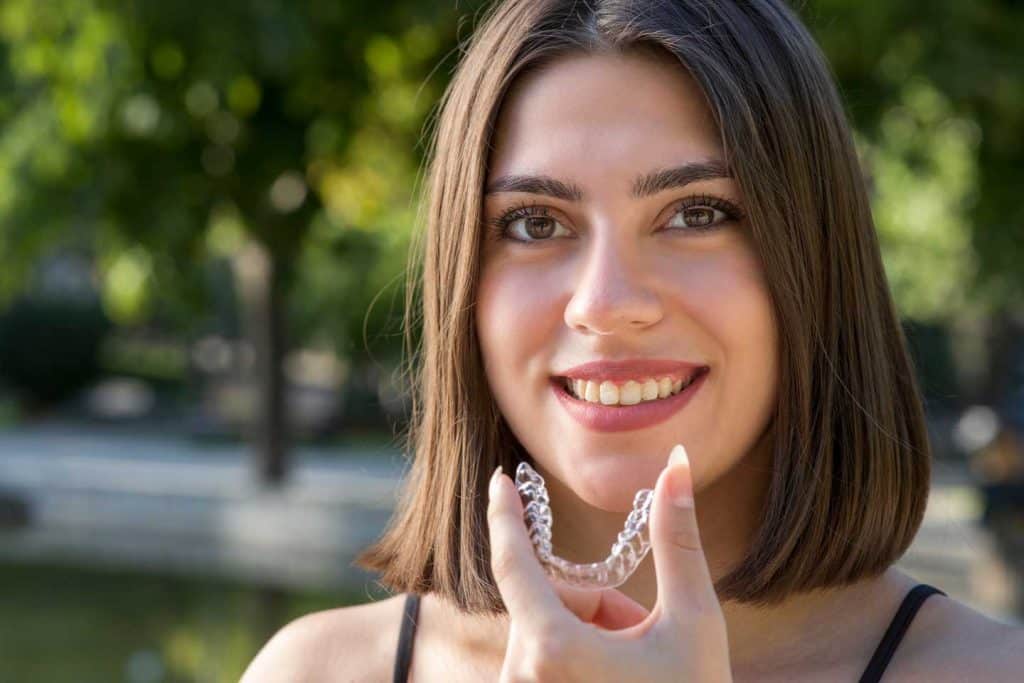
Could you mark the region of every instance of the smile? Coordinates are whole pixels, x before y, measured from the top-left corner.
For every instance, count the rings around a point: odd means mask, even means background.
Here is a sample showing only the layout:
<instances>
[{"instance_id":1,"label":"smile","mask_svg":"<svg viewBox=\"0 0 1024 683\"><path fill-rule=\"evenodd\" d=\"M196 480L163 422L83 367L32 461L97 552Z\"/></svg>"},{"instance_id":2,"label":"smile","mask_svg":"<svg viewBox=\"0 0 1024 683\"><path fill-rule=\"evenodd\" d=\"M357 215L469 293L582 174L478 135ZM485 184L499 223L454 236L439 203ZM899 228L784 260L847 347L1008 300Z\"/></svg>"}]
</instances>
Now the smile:
<instances>
[{"instance_id":1,"label":"smile","mask_svg":"<svg viewBox=\"0 0 1024 683\"><path fill-rule=\"evenodd\" d=\"M574 380L564 377L553 377L550 383L558 400L568 413L582 425L595 431L604 432L624 431L644 428L663 422L683 408L700 389L709 373L708 366L701 366L688 379L676 379L671 385L667 378L638 380L627 380L624 384L610 381ZM657 386L657 396L652 390Z\"/></svg>"},{"instance_id":2,"label":"smile","mask_svg":"<svg viewBox=\"0 0 1024 683\"><path fill-rule=\"evenodd\" d=\"M676 394L688 387L702 370L698 368L686 379L673 379L672 377L650 378L643 380L628 380L623 383L617 383L609 380L601 381L568 378L564 378L567 391L578 399L593 403L599 403L603 405L634 405L642 402L660 400Z\"/></svg>"}]
</instances>

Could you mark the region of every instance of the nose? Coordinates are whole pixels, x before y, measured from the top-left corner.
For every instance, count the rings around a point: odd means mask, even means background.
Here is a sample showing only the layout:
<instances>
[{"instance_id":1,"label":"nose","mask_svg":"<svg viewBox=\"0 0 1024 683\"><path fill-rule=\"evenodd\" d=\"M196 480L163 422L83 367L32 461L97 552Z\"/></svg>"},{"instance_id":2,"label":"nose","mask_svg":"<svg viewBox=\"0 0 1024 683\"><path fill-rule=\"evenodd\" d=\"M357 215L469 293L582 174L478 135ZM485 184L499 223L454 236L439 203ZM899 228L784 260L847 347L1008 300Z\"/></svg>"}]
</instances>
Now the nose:
<instances>
[{"instance_id":1,"label":"nose","mask_svg":"<svg viewBox=\"0 0 1024 683\"><path fill-rule=\"evenodd\" d=\"M641 263L635 250L625 248L613 239L595 241L564 312L565 323L572 329L589 334L606 335L638 330L654 324L664 316L661 299L650 286L652 271Z\"/></svg>"}]
</instances>

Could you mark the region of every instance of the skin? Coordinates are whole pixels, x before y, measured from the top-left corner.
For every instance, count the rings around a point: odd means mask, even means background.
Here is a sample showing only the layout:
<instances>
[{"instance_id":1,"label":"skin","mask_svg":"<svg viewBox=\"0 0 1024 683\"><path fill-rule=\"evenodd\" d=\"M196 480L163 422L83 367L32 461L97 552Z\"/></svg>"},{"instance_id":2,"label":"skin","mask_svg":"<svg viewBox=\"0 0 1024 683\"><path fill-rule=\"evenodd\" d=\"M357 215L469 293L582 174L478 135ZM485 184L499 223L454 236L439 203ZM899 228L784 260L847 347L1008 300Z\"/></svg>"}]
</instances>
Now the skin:
<instances>
[{"instance_id":1,"label":"skin","mask_svg":"<svg viewBox=\"0 0 1024 683\"><path fill-rule=\"evenodd\" d=\"M533 457L551 492L556 552L572 561L592 561L605 557L639 488L652 488L673 445L683 443L690 455L707 561L719 574L740 558L756 523L770 469L767 433L775 400L777 335L766 283L743 222L701 203L681 210L682 199L709 194L743 208L742 192L733 178L708 179L637 200L629 195L635 176L693 161L725 160L717 130L698 88L680 67L641 56L570 56L518 84L505 103L498 124L487 182L508 174L543 174L577 184L586 196L582 202L518 193L495 193L485 197L484 216L488 222L523 203L545 207L549 215L536 218L532 234L523 218L508 226L513 237L536 240L528 245L488 234L483 247L477 310L477 330L490 386L510 427ZM707 365L710 369L703 386L684 409L662 423L643 429L612 433L592 431L573 420L552 395L548 378L589 359L666 358ZM658 587L653 564L646 562L620 591L648 609L654 605ZM710 215L711 229L696 230Z\"/></svg>"},{"instance_id":2,"label":"skin","mask_svg":"<svg viewBox=\"0 0 1024 683\"><path fill-rule=\"evenodd\" d=\"M556 586L543 576L525 534L518 497L507 475L497 479L489 492L488 518L494 571L510 614L499 618L465 615L432 593L422 598L411 673L413 681L550 680L685 680L786 681L857 680L898 606L916 579L894 568L848 587L795 595L773 608L718 602L710 586L742 557L757 523L770 469L770 421L778 378L774 362L777 340L763 276L742 224L722 223L719 230L702 235L662 233L687 195L704 193L743 203L739 187L730 179L709 180L639 200L628 197L632 177L661 167L721 156L717 135L698 89L678 65L634 55L565 57L517 84L503 107L496 131L488 181L507 173L541 173L577 183L587 198L578 204L539 196L487 196L484 208L485 221L522 202L546 207L560 225L553 242L536 249L490 239L483 244L477 322L488 381L504 415L545 478L553 502L555 551L574 562L605 558L637 488L657 486L651 524L653 556L620 589L588 594ZM550 393L548 375L589 359L668 357L709 365L707 383L685 408L665 423L625 434L591 433L570 419ZM386 600L310 614L291 622L269 641L243 676L244 683L286 680L390 680L403 595ZM954 600L936 594L923 603L885 675L887 681L1018 681L1024 664L1024 631L1001 624ZM682 441L692 462L664 470L669 450ZM693 491L693 507L674 508L669 493Z\"/></svg>"},{"instance_id":3,"label":"skin","mask_svg":"<svg viewBox=\"0 0 1024 683\"><path fill-rule=\"evenodd\" d=\"M629 197L632 181L638 175L692 161L723 160L717 132L698 89L679 67L638 57L569 57L523 83L507 99L498 126L488 181L507 174L534 173L574 181L588 198L578 203L518 192L487 195L483 213L488 221L525 202L546 207L551 215L538 221L558 224L544 243L524 244L489 237L484 243L477 309L477 330L489 384L503 415L547 482L552 501L556 550L570 561L589 561L606 556L638 489L652 487L673 445L682 441L691 457L699 507L709 512L703 525L710 560L720 569L738 560L755 525L770 469L767 431L775 402L777 337L770 301L759 262L741 223L716 212L714 229L700 232L691 227L708 209L690 208L682 215L678 204L689 196L714 195L742 207L739 184L729 178L706 180L639 200ZM549 376L588 360L626 358L674 359L709 366L703 386L684 409L662 423L643 429L612 433L590 431L570 417L550 391ZM628 585L624 592L650 604L656 589L651 572ZM513 226L516 237L526 233L526 219Z\"/></svg>"}]
</instances>

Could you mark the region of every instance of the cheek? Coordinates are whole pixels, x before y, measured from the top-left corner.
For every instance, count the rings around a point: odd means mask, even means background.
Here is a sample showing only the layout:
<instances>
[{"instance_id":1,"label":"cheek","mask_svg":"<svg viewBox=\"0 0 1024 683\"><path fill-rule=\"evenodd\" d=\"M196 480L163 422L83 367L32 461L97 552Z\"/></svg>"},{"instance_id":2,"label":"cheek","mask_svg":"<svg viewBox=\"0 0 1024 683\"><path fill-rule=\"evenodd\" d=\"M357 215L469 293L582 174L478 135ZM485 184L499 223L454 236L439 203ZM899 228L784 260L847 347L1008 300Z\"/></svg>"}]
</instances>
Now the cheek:
<instances>
[{"instance_id":1,"label":"cheek","mask_svg":"<svg viewBox=\"0 0 1024 683\"><path fill-rule=\"evenodd\" d=\"M512 386L507 380L533 370L523 364L544 362L544 351L550 352L553 338L558 332L560 318L550 293L557 290L556 277L551 268L533 268L520 264L509 266L497 262L482 269L475 312L477 331L485 366L493 387Z\"/></svg>"},{"instance_id":2,"label":"cheek","mask_svg":"<svg viewBox=\"0 0 1024 683\"><path fill-rule=\"evenodd\" d=\"M685 306L702 325L716 337L726 354L726 361L737 362L758 357L762 360L771 356L774 345L775 329L771 302L759 264L753 254L745 250L721 253L686 271L685 281L679 289L686 300Z\"/></svg>"},{"instance_id":3,"label":"cheek","mask_svg":"<svg viewBox=\"0 0 1024 683\"><path fill-rule=\"evenodd\" d=\"M723 251L696 262L679 276L679 304L702 333L710 336L708 347L715 355L706 360L718 366L714 406L708 417L713 424L718 423L711 431L731 441L725 452L745 452L766 424L774 409L777 385L777 331L772 304L760 263L751 249L744 247Z\"/></svg>"}]
</instances>

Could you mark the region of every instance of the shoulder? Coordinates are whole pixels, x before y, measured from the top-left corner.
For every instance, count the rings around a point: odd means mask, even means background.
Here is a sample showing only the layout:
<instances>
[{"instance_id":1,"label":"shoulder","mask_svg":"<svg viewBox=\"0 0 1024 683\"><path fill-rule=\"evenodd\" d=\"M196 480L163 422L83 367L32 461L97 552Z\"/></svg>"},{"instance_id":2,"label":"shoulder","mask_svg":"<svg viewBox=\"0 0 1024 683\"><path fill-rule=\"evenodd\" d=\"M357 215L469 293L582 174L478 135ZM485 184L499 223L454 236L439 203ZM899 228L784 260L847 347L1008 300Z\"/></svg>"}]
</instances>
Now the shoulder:
<instances>
[{"instance_id":1,"label":"shoulder","mask_svg":"<svg viewBox=\"0 0 1024 683\"><path fill-rule=\"evenodd\" d=\"M265 683L285 680L297 682L390 680L405 595L397 595L380 601L311 613L289 622L271 637L248 666L239 683Z\"/></svg>"},{"instance_id":2,"label":"shoulder","mask_svg":"<svg viewBox=\"0 0 1024 683\"><path fill-rule=\"evenodd\" d=\"M889 668L895 680L961 681L965 680L1018 681L1024 668L1024 628L997 620L955 599L940 595L933 595L923 604Z\"/></svg>"}]
</instances>

